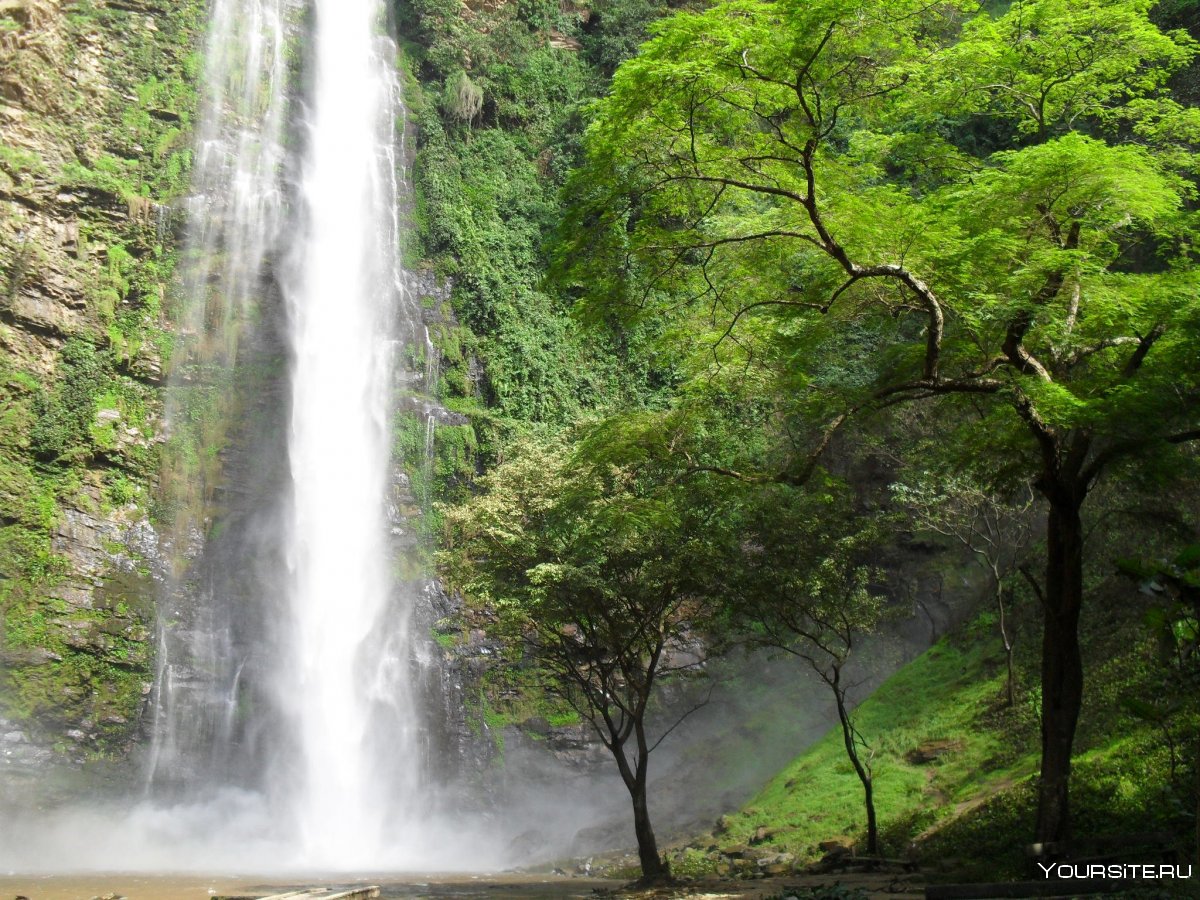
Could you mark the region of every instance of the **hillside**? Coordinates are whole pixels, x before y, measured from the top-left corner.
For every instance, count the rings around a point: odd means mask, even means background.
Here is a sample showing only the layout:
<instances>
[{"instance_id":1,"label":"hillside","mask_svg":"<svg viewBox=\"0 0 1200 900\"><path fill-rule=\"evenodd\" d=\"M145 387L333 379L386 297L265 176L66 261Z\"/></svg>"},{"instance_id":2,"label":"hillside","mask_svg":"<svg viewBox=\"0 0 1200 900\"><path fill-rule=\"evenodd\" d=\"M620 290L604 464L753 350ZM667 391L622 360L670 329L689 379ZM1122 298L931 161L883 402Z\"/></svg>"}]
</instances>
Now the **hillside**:
<instances>
[{"instance_id":1,"label":"hillside","mask_svg":"<svg viewBox=\"0 0 1200 900\"><path fill-rule=\"evenodd\" d=\"M993 633L995 619L985 615L947 636L888 679L855 709L856 723L870 745L884 854L916 861L931 880L994 880L1025 877L1028 862L1023 851L1031 831L1036 797L1033 782L1037 772L1037 696L1032 682L1034 654L1024 650L1019 671L1024 685L1013 708L1004 705L1004 658ZM1088 725L1074 762L1076 832L1091 839L1163 832L1175 835L1176 850L1190 855L1196 837L1186 803L1191 775L1173 757L1164 729L1130 715L1130 700L1157 697L1163 688L1160 670L1156 672L1154 639L1134 620L1126 619L1112 641L1096 642L1112 655L1096 657L1093 685L1084 707ZM813 864L840 847L861 849L863 834L862 789L847 760L840 731L836 727L790 763L743 809L722 818L715 832L693 840L676 856L679 871L725 873L755 867L754 858L788 852L799 866ZM1125 847L1130 859L1140 858L1137 843Z\"/></svg>"}]
</instances>

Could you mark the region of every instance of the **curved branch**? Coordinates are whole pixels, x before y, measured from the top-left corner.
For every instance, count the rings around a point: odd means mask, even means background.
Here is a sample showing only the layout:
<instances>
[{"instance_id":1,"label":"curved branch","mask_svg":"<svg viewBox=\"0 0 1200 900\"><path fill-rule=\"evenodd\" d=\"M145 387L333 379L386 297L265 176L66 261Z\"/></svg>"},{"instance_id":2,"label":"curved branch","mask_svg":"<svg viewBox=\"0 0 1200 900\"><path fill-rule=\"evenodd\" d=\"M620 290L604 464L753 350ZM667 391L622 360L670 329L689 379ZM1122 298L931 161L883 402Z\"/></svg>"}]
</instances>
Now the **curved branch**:
<instances>
[{"instance_id":1,"label":"curved branch","mask_svg":"<svg viewBox=\"0 0 1200 900\"><path fill-rule=\"evenodd\" d=\"M1090 347L1080 349L1063 361L1064 368L1070 368L1078 364L1087 358L1108 349L1131 344L1141 344L1141 338L1130 336L1119 336L1105 339Z\"/></svg>"},{"instance_id":2,"label":"curved branch","mask_svg":"<svg viewBox=\"0 0 1200 900\"><path fill-rule=\"evenodd\" d=\"M680 181L694 181L721 185L732 187L750 192L784 197L800 203L806 202L804 196L788 189L742 181L738 179L697 174L668 175L649 187L648 192L667 184Z\"/></svg>"}]
</instances>

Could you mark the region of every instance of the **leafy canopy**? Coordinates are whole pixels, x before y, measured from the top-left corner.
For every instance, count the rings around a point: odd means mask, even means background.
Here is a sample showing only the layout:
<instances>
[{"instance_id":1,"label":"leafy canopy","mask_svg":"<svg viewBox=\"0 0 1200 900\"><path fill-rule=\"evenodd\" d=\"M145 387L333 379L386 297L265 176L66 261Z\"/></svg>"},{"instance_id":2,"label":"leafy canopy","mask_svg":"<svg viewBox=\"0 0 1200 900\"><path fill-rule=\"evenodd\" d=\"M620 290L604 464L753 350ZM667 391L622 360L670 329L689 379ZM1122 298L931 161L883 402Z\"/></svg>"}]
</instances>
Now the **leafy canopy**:
<instances>
[{"instance_id":1,"label":"leafy canopy","mask_svg":"<svg viewBox=\"0 0 1200 900\"><path fill-rule=\"evenodd\" d=\"M774 388L805 416L820 415L829 424L817 452L848 415L916 399L949 395L977 397L990 434L1010 453L1003 429L1023 431L1056 454L1075 433L1098 474L1108 461L1184 435L1194 426L1200 374L1194 349L1200 325L1194 243L1195 116L1162 95L1163 85L1196 51L1186 34L1162 32L1149 21L1147 0L1019 0L996 16L971 3L863 0L734 0L666 20L640 55L622 66L587 135L587 161L568 187L575 200L559 259L558 275L576 286L588 315L667 318L732 374L752 364L775 374Z\"/></svg>"}]
</instances>

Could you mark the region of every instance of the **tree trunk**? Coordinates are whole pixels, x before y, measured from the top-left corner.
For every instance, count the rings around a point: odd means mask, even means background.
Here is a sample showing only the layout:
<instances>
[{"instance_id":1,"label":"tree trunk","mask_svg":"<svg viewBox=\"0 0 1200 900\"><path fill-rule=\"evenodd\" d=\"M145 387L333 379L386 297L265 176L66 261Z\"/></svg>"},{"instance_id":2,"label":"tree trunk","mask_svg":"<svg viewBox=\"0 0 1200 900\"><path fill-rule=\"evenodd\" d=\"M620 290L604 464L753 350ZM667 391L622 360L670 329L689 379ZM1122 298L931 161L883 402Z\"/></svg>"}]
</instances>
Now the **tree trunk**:
<instances>
[{"instance_id":1,"label":"tree trunk","mask_svg":"<svg viewBox=\"0 0 1200 900\"><path fill-rule=\"evenodd\" d=\"M871 774L860 760L855 740L855 732L845 703L844 694L835 683L834 688L839 718L842 727L845 747L849 758L863 786L867 821L867 854L878 855L878 832L876 814L873 799L873 783Z\"/></svg>"},{"instance_id":2,"label":"tree trunk","mask_svg":"<svg viewBox=\"0 0 1200 900\"><path fill-rule=\"evenodd\" d=\"M668 883L671 879L669 865L659 854L654 833L651 826L647 802L644 779L637 790L632 794L635 830L638 847L639 860L642 871L641 884L652 885Z\"/></svg>"},{"instance_id":3,"label":"tree trunk","mask_svg":"<svg viewBox=\"0 0 1200 900\"><path fill-rule=\"evenodd\" d=\"M874 856L879 856L878 839L878 830L876 814L873 798L873 780L871 774L860 772L864 790L868 832L867 837L867 854Z\"/></svg>"},{"instance_id":4,"label":"tree trunk","mask_svg":"<svg viewBox=\"0 0 1200 900\"><path fill-rule=\"evenodd\" d=\"M1010 708L1014 706L1015 700L1014 649L1012 640L1008 632L1006 616L1007 612L1004 596L1004 592L997 581L996 596L998 611L998 625L1006 655L1006 706Z\"/></svg>"},{"instance_id":5,"label":"tree trunk","mask_svg":"<svg viewBox=\"0 0 1200 900\"><path fill-rule=\"evenodd\" d=\"M1072 749L1082 698L1083 677L1078 628L1083 595L1082 568L1083 529L1080 514L1083 492L1076 490L1046 491L1050 504L1047 525L1047 565L1045 586L1042 667L1042 757L1036 832L1037 842L1060 842L1068 839L1070 830L1068 796Z\"/></svg>"},{"instance_id":6,"label":"tree trunk","mask_svg":"<svg viewBox=\"0 0 1200 900\"><path fill-rule=\"evenodd\" d=\"M615 741L610 748L617 762L619 771L631 797L634 815L635 834L642 876L639 883L645 886L667 884L671 881L669 864L660 856L649 816L647 793L649 751L647 747L640 723L636 727L638 748L635 768L631 768L625 753L624 741Z\"/></svg>"}]
</instances>

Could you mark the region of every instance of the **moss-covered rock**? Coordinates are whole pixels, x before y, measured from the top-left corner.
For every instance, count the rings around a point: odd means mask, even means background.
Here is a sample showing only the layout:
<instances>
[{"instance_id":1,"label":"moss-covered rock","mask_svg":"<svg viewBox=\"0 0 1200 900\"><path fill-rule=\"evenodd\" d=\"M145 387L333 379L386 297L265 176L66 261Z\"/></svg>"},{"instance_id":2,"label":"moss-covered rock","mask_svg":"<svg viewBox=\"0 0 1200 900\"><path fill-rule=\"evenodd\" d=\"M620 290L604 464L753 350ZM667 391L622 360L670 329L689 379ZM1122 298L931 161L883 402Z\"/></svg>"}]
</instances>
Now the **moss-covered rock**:
<instances>
[{"instance_id":1,"label":"moss-covered rock","mask_svg":"<svg viewBox=\"0 0 1200 900\"><path fill-rule=\"evenodd\" d=\"M19 770L121 756L135 742L152 672L155 536L148 520L161 428L161 379L171 340L164 313L174 266L174 203L186 190L204 5L198 1L105 3L100 0L14 0L0 5L0 717Z\"/></svg>"}]
</instances>

